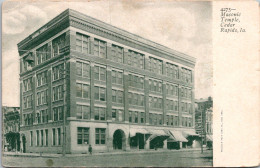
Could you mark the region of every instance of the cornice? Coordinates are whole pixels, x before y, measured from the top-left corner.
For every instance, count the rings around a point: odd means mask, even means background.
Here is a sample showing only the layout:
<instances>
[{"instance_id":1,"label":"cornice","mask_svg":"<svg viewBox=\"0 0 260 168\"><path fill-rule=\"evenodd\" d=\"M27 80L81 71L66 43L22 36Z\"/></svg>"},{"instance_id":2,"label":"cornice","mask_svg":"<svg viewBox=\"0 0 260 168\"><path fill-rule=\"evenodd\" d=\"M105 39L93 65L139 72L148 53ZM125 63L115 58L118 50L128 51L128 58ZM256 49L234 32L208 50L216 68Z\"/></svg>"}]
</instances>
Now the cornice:
<instances>
[{"instance_id":1,"label":"cornice","mask_svg":"<svg viewBox=\"0 0 260 168\"><path fill-rule=\"evenodd\" d=\"M113 26L106 23L93 18L78 12L70 9L67 9L49 22L33 33L25 39L18 43L18 49L27 49L31 48L31 45L36 45L35 41L41 41L46 38L49 38L50 34L54 34L63 27L67 27L70 26L81 29L88 32L110 39L110 40L125 44L127 46L129 46L151 54L172 59L177 62L181 63L186 62L190 67L194 68L196 59L195 58L182 53L176 51L144 38Z\"/></svg>"}]
</instances>

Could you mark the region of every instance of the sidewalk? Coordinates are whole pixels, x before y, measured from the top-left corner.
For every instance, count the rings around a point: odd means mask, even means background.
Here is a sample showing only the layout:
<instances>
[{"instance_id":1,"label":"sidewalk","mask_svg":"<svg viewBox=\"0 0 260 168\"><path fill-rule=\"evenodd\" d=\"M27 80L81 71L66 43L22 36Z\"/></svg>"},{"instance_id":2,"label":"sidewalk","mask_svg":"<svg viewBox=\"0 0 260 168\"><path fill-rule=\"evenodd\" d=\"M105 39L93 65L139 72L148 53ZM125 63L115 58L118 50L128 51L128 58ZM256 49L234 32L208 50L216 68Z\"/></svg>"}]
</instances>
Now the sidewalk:
<instances>
[{"instance_id":1,"label":"sidewalk","mask_svg":"<svg viewBox=\"0 0 260 168\"><path fill-rule=\"evenodd\" d=\"M120 151L110 151L95 153L95 151L92 155L93 156L102 156L113 155L132 154L143 154L156 153L160 153L165 152L163 153L174 152L186 152L199 151L202 149L200 148L188 148L190 149L182 148L184 149L177 150L161 149L155 150L149 149L151 150L138 150ZM54 158L63 157L62 154L46 153L41 153L43 154L37 153L25 153L7 152L3 152L3 156L23 157L39 157L50 158ZM65 157L81 157L83 156L85 157L92 156L88 154L66 154ZM205 151L208 149L204 149Z\"/></svg>"}]
</instances>

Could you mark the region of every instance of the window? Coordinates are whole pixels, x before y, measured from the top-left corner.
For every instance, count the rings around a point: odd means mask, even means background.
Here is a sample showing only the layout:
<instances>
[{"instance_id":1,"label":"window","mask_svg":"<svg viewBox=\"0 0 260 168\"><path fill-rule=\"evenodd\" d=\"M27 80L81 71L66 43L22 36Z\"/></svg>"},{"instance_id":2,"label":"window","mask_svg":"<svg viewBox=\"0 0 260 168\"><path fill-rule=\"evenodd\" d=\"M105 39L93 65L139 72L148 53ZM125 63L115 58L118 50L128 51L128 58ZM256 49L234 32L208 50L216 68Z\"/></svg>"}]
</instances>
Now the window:
<instances>
[{"instance_id":1,"label":"window","mask_svg":"<svg viewBox=\"0 0 260 168\"><path fill-rule=\"evenodd\" d=\"M77 111L76 118L79 119L90 119L90 107L85 105L77 105L76 109Z\"/></svg>"},{"instance_id":2,"label":"window","mask_svg":"<svg viewBox=\"0 0 260 168\"><path fill-rule=\"evenodd\" d=\"M112 109L112 121L116 121L117 120L117 116L116 113L117 113L116 109Z\"/></svg>"},{"instance_id":3,"label":"window","mask_svg":"<svg viewBox=\"0 0 260 168\"><path fill-rule=\"evenodd\" d=\"M64 65L65 64L61 64L52 68L53 77L53 81L60 79L64 78L63 77L64 72L65 74Z\"/></svg>"},{"instance_id":4,"label":"window","mask_svg":"<svg viewBox=\"0 0 260 168\"><path fill-rule=\"evenodd\" d=\"M36 130L36 146L37 146L41 145L39 144L40 142L40 136L39 138L40 134L39 136L39 130Z\"/></svg>"},{"instance_id":5,"label":"window","mask_svg":"<svg viewBox=\"0 0 260 168\"><path fill-rule=\"evenodd\" d=\"M48 50L48 46L47 44L43 46L36 50L37 64L38 65L44 62L50 58L50 52Z\"/></svg>"},{"instance_id":6,"label":"window","mask_svg":"<svg viewBox=\"0 0 260 168\"><path fill-rule=\"evenodd\" d=\"M84 63L77 61L76 64L76 70L77 76L83 77L86 78L90 78L90 67L89 63Z\"/></svg>"},{"instance_id":7,"label":"window","mask_svg":"<svg viewBox=\"0 0 260 168\"><path fill-rule=\"evenodd\" d=\"M161 93L162 91L162 82L160 81L158 81L150 79L149 81L149 85L150 91L157 92Z\"/></svg>"},{"instance_id":8,"label":"window","mask_svg":"<svg viewBox=\"0 0 260 168\"><path fill-rule=\"evenodd\" d=\"M57 128L58 140L58 145L61 145L61 128Z\"/></svg>"},{"instance_id":9,"label":"window","mask_svg":"<svg viewBox=\"0 0 260 168\"><path fill-rule=\"evenodd\" d=\"M94 89L94 94L95 100L104 101L106 101L106 88L102 88L102 87L95 86Z\"/></svg>"},{"instance_id":10,"label":"window","mask_svg":"<svg viewBox=\"0 0 260 168\"><path fill-rule=\"evenodd\" d=\"M37 74L37 86L41 86L47 83L47 71Z\"/></svg>"},{"instance_id":11,"label":"window","mask_svg":"<svg viewBox=\"0 0 260 168\"><path fill-rule=\"evenodd\" d=\"M85 53L89 53L89 37L85 35L78 33L76 33L76 51L82 52Z\"/></svg>"},{"instance_id":12,"label":"window","mask_svg":"<svg viewBox=\"0 0 260 168\"><path fill-rule=\"evenodd\" d=\"M138 123L138 112L135 112L134 115L135 119L134 117L134 122L137 123Z\"/></svg>"},{"instance_id":13,"label":"window","mask_svg":"<svg viewBox=\"0 0 260 168\"><path fill-rule=\"evenodd\" d=\"M47 104L47 98L48 90L43 90L45 91L38 92L37 95L37 105L40 105Z\"/></svg>"},{"instance_id":14,"label":"window","mask_svg":"<svg viewBox=\"0 0 260 168\"><path fill-rule=\"evenodd\" d=\"M128 100L129 104L139 106L144 106L144 95L139 94L135 93L131 93L129 92L128 96ZM123 92L122 95L123 97Z\"/></svg>"},{"instance_id":15,"label":"window","mask_svg":"<svg viewBox=\"0 0 260 168\"><path fill-rule=\"evenodd\" d=\"M54 127L52 130L52 145L55 146L56 144L56 131Z\"/></svg>"},{"instance_id":16,"label":"window","mask_svg":"<svg viewBox=\"0 0 260 168\"><path fill-rule=\"evenodd\" d=\"M143 69L144 67L144 55L134 51L129 50L129 51L126 57L126 61L128 65L139 68Z\"/></svg>"},{"instance_id":17,"label":"window","mask_svg":"<svg viewBox=\"0 0 260 168\"><path fill-rule=\"evenodd\" d=\"M123 103L123 91L116 90L112 90L112 102L119 103Z\"/></svg>"},{"instance_id":18,"label":"window","mask_svg":"<svg viewBox=\"0 0 260 168\"><path fill-rule=\"evenodd\" d=\"M44 141L43 130L39 131L41 132L41 146L45 145L44 144Z\"/></svg>"},{"instance_id":19,"label":"window","mask_svg":"<svg viewBox=\"0 0 260 168\"><path fill-rule=\"evenodd\" d=\"M192 81L192 71L185 68L181 68L181 78L184 82L189 83L193 82Z\"/></svg>"},{"instance_id":20,"label":"window","mask_svg":"<svg viewBox=\"0 0 260 168\"><path fill-rule=\"evenodd\" d=\"M53 58L54 57L60 54L60 49L62 49L65 45L65 34L62 35L58 37L52 41L52 45L53 51L52 49L53 54Z\"/></svg>"},{"instance_id":21,"label":"window","mask_svg":"<svg viewBox=\"0 0 260 168\"><path fill-rule=\"evenodd\" d=\"M149 57L148 70L152 72L159 73L157 74L162 74L162 61L158 59L151 57Z\"/></svg>"},{"instance_id":22,"label":"window","mask_svg":"<svg viewBox=\"0 0 260 168\"><path fill-rule=\"evenodd\" d=\"M106 81L106 69L104 67L94 66L94 78L95 80Z\"/></svg>"},{"instance_id":23,"label":"window","mask_svg":"<svg viewBox=\"0 0 260 168\"><path fill-rule=\"evenodd\" d=\"M53 87L53 101L56 101L64 99L63 98L63 85L61 85Z\"/></svg>"},{"instance_id":24,"label":"window","mask_svg":"<svg viewBox=\"0 0 260 168\"><path fill-rule=\"evenodd\" d=\"M171 78L178 79L179 78L178 73L179 73L178 68L179 70L178 66L170 63L166 63L166 75Z\"/></svg>"},{"instance_id":25,"label":"window","mask_svg":"<svg viewBox=\"0 0 260 168\"><path fill-rule=\"evenodd\" d=\"M104 128L96 128L95 130L96 134L95 132L96 137L95 135L96 141L95 139L96 144L105 144L106 142L106 129Z\"/></svg>"},{"instance_id":26,"label":"window","mask_svg":"<svg viewBox=\"0 0 260 168\"><path fill-rule=\"evenodd\" d=\"M152 97L150 95L149 100L149 106L152 108L158 108L158 109L162 108L162 98Z\"/></svg>"},{"instance_id":27,"label":"window","mask_svg":"<svg viewBox=\"0 0 260 168\"><path fill-rule=\"evenodd\" d=\"M89 85L85 84L77 83L76 85L77 91L76 92L76 96L82 98L89 98L89 94L90 88L89 90Z\"/></svg>"},{"instance_id":28,"label":"window","mask_svg":"<svg viewBox=\"0 0 260 168\"><path fill-rule=\"evenodd\" d=\"M146 113L142 112L140 114L140 121L141 123L145 123L145 114Z\"/></svg>"},{"instance_id":29,"label":"window","mask_svg":"<svg viewBox=\"0 0 260 168\"><path fill-rule=\"evenodd\" d=\"M63 120L63 116L64 118L63 113L63 106L58 106L60 107L54 107L53 110L53 121L59 121Z\"/></svg>"},{"instance_id":30,"label":"window","mask_svg":"<svg viewBox=\"0 0 260 168\"><path fill-rule=\"evenodd\" d=\"M112 45L112 54L111 52L112 59L115 63L116 62L122 63L123 61L123 48L115 45Z\"/></svg>"},{"instance_id":31,"label":"window","mask_svg":"<svg viewBox=\"0 0 260 168\"><path fill-rule=\"evenodd\" d=\"M99 57L106 58L106 43L103 41L96 39L94 39L94 55Z\"/></svg>"},{"instance_id":32,"label":"window","mask_svg":"<svg viewBox=\"0 0 260 168\"><path fill-rule=\"evenodd\" d=\"M133 122L132 121L132 113L134 112L130 111L129 112L129 123Z\"/></svg>"},{"instance_id":33,"label":"window","mask_svg":"<svg viewBox=\"0 0 260 168\"><path fill-rule=\"evenodd\" d=\"M78 127L77 130L77 144L89 144L89 128L83 127Z\"/></svg>"},{"instance_id":34,"label":"window","mask_svg":"<svg viewBox=\"0 0 260 168\"><path fill-rule=\"evenodd\" d=\"M33 131L30 131L30 146L33 146Z\"/></svg>"},{"instance_id":35,"label":"window","mask_svg":"<svg viewBox=\"0 0 260 168\"><path fill-rule=\"evenodd\" d=\"M112 70L112 83L114 84L118 84L122 85L123 83L123 73L118 71Z\"/></svg>"},{"instance_id":36,"label":"window","mask_svg":"<svg viewBox=\"0 0 260 168\"><path fill-rule=\"evenodd\" d=\"M45 146L48 146L48 129L45 129Z\"/></svg>"},{"instance_id":37,"label":"window","mask_svg":"<svg viewBox=\"0 0 260 168\"><path fill-rule=\"evenodd\" d=\"M144 77L137 76L132 74L129 74L129 86L141 89L145 88L144 87Z\"/></svg>"},{"instance_id":38,"label":"window","mask_svg":"<svg viewBox=\"0 0 260 168\"><path fill-rule=\"evenodd\" d=\"M23 99L24 105L24 109L31 108L32 106L33 101L32 96L33 95L28 95L30 96L25 96Z\"/></svg>"},{"instance_id":39,"label":"window","mask_svg":"<svg viewBox=\"0 0 260 168\"><path fill-rule=\"evenodd\" d=\"M32 89L32 78L27 78L29 79L25 79L23 82L24 90L24 92L28 91Z\"/></svg>"},{"instance_id":40,"label":"window","mask_svg":"<svg viewBox=\"0 0 260 168\"><path fill-rule=\"evenodd\" d=\"M97 120L105 120L106 118L106 108L100 107L95 107L94 110L94 119Z\"/></svg>"}]
</instances>

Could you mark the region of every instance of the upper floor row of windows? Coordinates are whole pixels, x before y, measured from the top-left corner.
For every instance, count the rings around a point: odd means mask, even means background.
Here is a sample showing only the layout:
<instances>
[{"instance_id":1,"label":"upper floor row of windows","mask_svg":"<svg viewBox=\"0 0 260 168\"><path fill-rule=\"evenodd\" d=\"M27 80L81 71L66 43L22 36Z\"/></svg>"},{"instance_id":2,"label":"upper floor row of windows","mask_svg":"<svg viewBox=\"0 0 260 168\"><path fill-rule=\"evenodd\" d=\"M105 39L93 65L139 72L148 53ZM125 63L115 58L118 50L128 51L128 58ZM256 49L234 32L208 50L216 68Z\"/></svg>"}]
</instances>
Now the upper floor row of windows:
<instances>
[{"instance_id":1,"label":"upper floor row of windows","mask_svg":"<svg viewBox=\"0 0 260 168\"><path fill-rule=\"evenodd\" d=\"M94 37L94 41L90 41L90 36L85 35L80 33L76 33L76 51L88 54L93 53L94 56L100 57L106 59L108 54L110 59L115 62L122 63L138 68L142 69L146 69L149 71L159 74L163 74L171 78L180 79L186 82L192 82L192 71L184 68L179 69L178 65L166 62L166 68L164 73L163 71L163 60L158 59L151 56L149 56L147 67L145 67L145 59L144 54L138 52L130 49L126 50L121 46L113 44L111 46L111 52L108 53L106 41L101 40ZM35 59L33 58L28 59L28 57L33 57L33 54L27 54L31 56L25 56L23 60L23 72L31 69L34 65L38 65L53 57L57 56L63 51L66 46L66 38L65 33L58 37L53 40L50 44L46 44L35 50L36 55ZM91 43L93 43L93 51L90 53ZM87 75L86 73L82 75Z\"/></svg>"}]
</instances>

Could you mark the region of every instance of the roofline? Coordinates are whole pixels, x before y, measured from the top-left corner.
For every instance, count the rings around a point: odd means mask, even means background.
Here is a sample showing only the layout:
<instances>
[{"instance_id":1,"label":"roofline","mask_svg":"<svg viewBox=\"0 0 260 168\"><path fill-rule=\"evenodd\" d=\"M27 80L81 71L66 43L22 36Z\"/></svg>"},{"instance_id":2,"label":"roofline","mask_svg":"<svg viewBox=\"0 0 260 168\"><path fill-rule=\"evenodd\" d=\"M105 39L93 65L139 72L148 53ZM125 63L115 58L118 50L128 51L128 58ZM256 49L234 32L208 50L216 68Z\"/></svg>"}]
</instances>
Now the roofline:
<instances>
[{"instance_id":1,"label":"roofline","mask_svg":"<svg viewBox=\"0 0 260 168\"><path fill-rule=\"evenodd\" d=\"M183 53L172 49L150 40L129 32L120 28L114 26L110 24L104 22L72 9L68 8L57 16L52 19L41 27L35 31L23 40L18 43L18 48L22 46L24 44L31 40L32 36L37 33L42 29L45 27L48 27L44 29L46 29L62 18L69 16L77 18L90 23L91 24L102 28L111 31L116 34L119 34L128 38L134 39L136 41L157 49L162 50L171 54L181 57L190 61L194 64L195 64L196 60L196 58ZM119 33L115 31L119 31L121 33Z\"/></svg>"}]
</instances>

